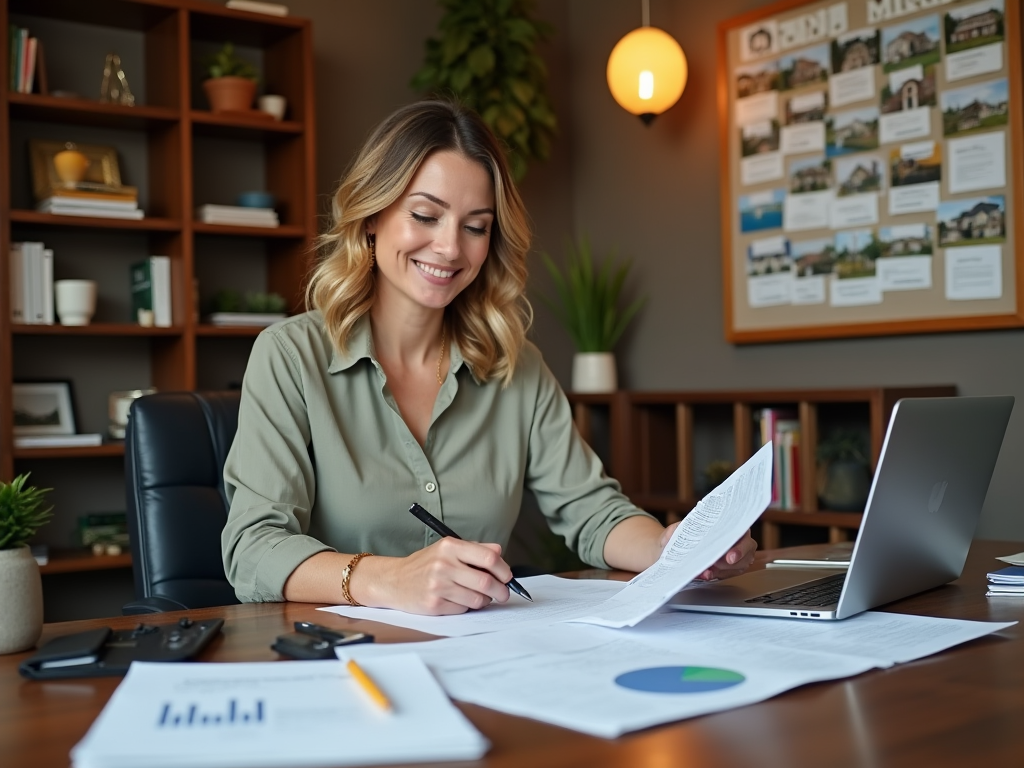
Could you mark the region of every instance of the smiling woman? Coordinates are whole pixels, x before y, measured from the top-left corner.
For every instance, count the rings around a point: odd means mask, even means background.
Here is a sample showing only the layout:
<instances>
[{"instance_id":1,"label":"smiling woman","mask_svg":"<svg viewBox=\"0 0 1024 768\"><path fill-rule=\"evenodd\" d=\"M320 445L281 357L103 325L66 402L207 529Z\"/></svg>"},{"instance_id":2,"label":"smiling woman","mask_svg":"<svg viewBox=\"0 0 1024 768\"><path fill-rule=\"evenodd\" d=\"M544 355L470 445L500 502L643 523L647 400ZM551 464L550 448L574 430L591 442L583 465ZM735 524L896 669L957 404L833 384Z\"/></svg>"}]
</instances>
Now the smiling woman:
<instances>
[{"instance_id":1,"label":"smiling woman","mask_svg":"<svg viewBox=\"0 0 1024 768\"><path fill-rule=\"evenodd\" d=\"M590 565L640 571L656 561L672 532L629 502L573 427L571 408L536 347L524 339L531 315L525 294L530 237L526 214L499 144L477 115L448 101L426 101L400 109L373 133L334 193L332 226L322 240L324 255L306 292L310 311L271 326L256 339L244 380L237 433L224 470L231 510L222 537L225 570L239 597L247 601L289 600L376 606L430 614L458 613L509 599L510 568L500 555L512 534L525 490L532 491L551 528ZM755 546L748 535L706 576L723 576L748 566ZM465 538L439 537L406 510L415 502Z\"/></svg>"}]
</instances>

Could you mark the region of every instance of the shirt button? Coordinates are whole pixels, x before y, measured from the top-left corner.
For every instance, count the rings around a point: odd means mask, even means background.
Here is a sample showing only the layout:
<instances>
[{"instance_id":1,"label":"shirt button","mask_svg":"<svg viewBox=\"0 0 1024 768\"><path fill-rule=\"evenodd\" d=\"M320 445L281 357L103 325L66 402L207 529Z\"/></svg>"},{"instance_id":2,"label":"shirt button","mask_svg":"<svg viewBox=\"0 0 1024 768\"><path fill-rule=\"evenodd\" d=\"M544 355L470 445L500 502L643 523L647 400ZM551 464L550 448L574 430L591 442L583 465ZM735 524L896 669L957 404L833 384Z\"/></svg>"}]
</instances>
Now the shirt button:
<instances>
[{"instance_id":1,"label":"shirt button","mask_svg":"<svg viewBox=\"0 0 1024 768\"><path fill-rule=\"evenodd\" d=\"M425 486L425 490L430 493L433 493L436 489L436 485L432 482L428 482Z\"/></svg>"}]
</instances>

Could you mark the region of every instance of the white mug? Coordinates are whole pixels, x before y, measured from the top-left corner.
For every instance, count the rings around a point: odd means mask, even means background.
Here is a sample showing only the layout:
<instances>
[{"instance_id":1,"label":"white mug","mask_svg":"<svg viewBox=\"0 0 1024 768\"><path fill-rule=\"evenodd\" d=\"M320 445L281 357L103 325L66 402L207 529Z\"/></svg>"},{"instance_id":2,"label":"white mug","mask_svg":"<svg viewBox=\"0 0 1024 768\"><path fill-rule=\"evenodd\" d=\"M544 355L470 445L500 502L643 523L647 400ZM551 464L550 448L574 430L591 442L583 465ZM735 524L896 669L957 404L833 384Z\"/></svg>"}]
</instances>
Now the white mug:
<instances>
[{"instance_id":1,"label":"white mug","mask_svg":"<svg viewBox=\"0 0 1024 768\"><path fill-rule=\"evenodd\" d=\"M259 110L267 113L273 116L275 120L280 121L285 117L287 103L284 96L268 94L259 97L257 103Z\"/></svg>"},{"instance_id":2,"label":"white mug","mask_svg":"<svg viewBox=\"0 0 1024 768\"><path fill-rule=\"evenodd\" d=\"M59 280L54 283L56 312L62 325L71 326L83 326L89 324L95 311L97 290L96 281L71 279L69 280Z\"/></svg>"}]
</instances>

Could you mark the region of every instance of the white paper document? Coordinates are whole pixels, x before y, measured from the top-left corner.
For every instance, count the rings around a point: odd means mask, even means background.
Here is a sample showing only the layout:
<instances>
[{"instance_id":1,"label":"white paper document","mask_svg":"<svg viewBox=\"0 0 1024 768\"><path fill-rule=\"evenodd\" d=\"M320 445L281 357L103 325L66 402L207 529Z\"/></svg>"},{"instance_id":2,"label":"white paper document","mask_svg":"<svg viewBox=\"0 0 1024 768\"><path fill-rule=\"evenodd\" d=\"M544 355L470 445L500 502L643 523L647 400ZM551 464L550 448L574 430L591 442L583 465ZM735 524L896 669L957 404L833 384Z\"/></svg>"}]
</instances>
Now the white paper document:
<instances>
[{"instance_id":1,"label":"white paper document","mask_svg":"<svg viewBox=\"0 0 1024 768\"><path fill-rule=\"evenodd\" d=\"M701 500L681 522L657 562L635 577L617 595L594 607L592 613L570 620L616 628L633 626L662 607L667 601L723 556L750 527L771 502L772 458L772 442L763 446L725 481Z\"/></svg>"},{"instance_id":2,"label":"white paper document","mask_svg":"<svg viewBox=\"0 0 1024 768\"><path fill-rule=\"evenodd\" d=\"M597 605L621 591L626 582L608 580L566 579L548 575L518 579L533 598L532 603L512 594L505 604L493 603L483 609L450 616L423 616L390 609L359 607L343 605L319 609L348 617L376 621L445 637L464 636L528 626L542 626L585 615Z\"/></svg>"},{"instance_id":3,"label":"white paper document","mask_svg":"<svg viewBox=\"0 0 1024 768\"><path fill-rule=\"evenodd\" d=\"M829 102L833 108L874 98L876 94L874 72L874 67L864 67L852 71L833 74L829 79Z\"/></svg>"},{"instance_id":4,"label":"white paper document","mask_svg":"<svg viewBox=\"0 0 1024 768\"><path fill-rule=\"evenodd\" d=\"M779 274L748 277L748 303L753 308L783 305L791 303L792 298L793 278L789 272Z\"/></svg>"},{"instance_id":5,"label":"white paper document","mask_svg":"<svg viewBox=\"0 0 1024 768\"><path fill-rule=\"evenodd\" d=\"M1005 135L1004 131L996 131L948 140L949 168L949 189L951 194L1006 186Z\"/></svg>"},{"instance_id":6,"label":"white paper document","mask_svg":"<svg viewBox=\"0 0 1024 768\"><path fill-rule=\"evenodd\" d=\"M391 700L394 708L387 713L373 703L340 661L237 663L134 663L82 741L71 752L74 768L194 768L350 765L477 759L485 754L490 744L452 704L419 657L408 652L380 660L366 659L362 667Z\"/></svg>"},{"instance_id":7,"label":"white paper document","mask_svg":"<svg viewBox=\"0 0 1024 768\"><path fill-rule=\"evenodd\" d=\"M616 630L577 624L558 624L541 633L519 629L485 637L455 638L428 643L350 647L348 652L360 659L413 651L419 653L453 698L608 738L641 728L754 703L810 682L836 679L926 656L1013 625L870 612L839 622L814 622L662 611L631 629Z\"/></svg>"},{"instance_id":8,"label":"white paper document","mask_svg":"<svg viewBox=\"0 0 1024 768\"><path fill-rule=\"evenodd\" d=\"M768 152L770 153L757 154L740 159L740 168L741 184L745 186L757 184L782 178L784 174L782 153L776 152Z\"/></svg>"},{"instance_id":9,"label":"white paper document","mask_svg":"<svg viewBox=\"0 0 1024 768\"><path fill-rule=\"evenodd\" d=\"M1013 555L998 557L996 559L1013 565L1024 566L1024 552Z\"/></svg>"},{"instance_id":10,"label":"white paper document","mask_svg":"<svg viewBox=\"0 0 1024 768\"><path fill-rule=\"evenodd\" d=\"M946 298L950 300L981 300L1001 298L1003 292L1002 283L1002 249L1000 245L982 245L953 248L947 248L945 252L945 274Z\"/></svg>"},{"instance_id":11,"label":"white paper document","mask_svg":"<svg viewBox=\"0 0 1024 768\"><path fill-rule=\"evenodd\" d=\"M990 45L983 46L949 54L946 58L946 81L953 81L973 77L981 74L1000 71L1003 67L1003 45L1001 41Z\"/></svg>"}]
</instances>

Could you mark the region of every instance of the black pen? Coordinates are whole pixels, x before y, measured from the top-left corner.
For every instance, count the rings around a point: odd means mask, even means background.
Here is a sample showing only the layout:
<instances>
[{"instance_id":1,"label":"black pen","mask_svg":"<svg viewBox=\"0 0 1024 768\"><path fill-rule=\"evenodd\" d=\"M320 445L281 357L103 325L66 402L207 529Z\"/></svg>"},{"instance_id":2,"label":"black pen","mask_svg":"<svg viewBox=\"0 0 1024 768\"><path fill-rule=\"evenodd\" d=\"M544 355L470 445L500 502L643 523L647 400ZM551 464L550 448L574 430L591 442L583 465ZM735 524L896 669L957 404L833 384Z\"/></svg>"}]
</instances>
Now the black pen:
<instances>
[{"instance_id":1,"label":"black pen","mask_svg":"<svg viewBox=\"0 0 1024 768\"><path fill-rule=\"evenodd\" d=\"M449 537L461 540L461 537L417 503L413 503L408 510L422 522L441 537ZM524 598L532 602L532 598L528 592L513 577L506 585L512 591Z\"/></svg>"}]
</instances>

